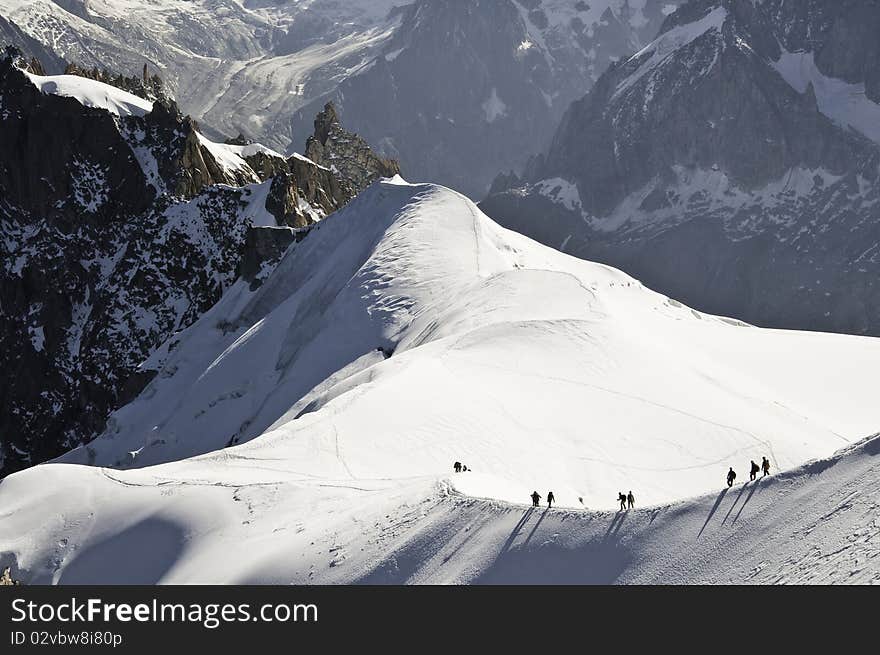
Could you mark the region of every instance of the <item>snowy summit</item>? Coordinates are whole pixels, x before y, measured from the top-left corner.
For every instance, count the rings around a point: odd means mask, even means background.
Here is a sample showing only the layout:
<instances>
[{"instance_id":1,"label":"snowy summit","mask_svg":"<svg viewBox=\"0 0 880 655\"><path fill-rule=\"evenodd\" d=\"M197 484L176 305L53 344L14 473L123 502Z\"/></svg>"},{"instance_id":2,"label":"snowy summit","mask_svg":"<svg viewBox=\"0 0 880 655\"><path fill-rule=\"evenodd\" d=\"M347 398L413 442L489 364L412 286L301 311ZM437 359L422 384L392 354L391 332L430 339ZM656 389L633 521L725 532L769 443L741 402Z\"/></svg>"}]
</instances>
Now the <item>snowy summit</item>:
<instances>
[{"instance_id":1,"label":"snowy summit","mask_svg":"<svg viewBox=\"0 0 880 655\"><path fill-rule=\"evenodd\" d=\"M875 433L880 418L868 372L880 367L880 343L868 338L759 329L733 320L699 313L651 290L618 270L567 256L496 225L467 198L441 186L407 183L398 177L378 182L291 247L268 279L255 291L239 280L200 320L152 356L159 374L135 401L114 413L103 436L60 460L99 466L40 465L8 478L0 488L0 505L12 508L0 545L34 581L240 582L473 581L483 575L517 579L489 561L524 510L531 492L552 490L562 511L544 529L559 529L560 516L576 516L569 538L589 541L594 517L606 528L619 492L634 491L638 506L665 514L657 529L707 517L700 495L716 498L729 465L746 481L748 461L769 457L774 474L828 454ZM441 548L481 507L485 510L479 556L453 558L445 569L425 555L409 573L393 568L391 552L425 539ZM729 503L755 494L737 484L714 504L718 520L740 516ZM863 450L849 448L842 471L864 472ZM781 480L765 483L769 495L783 493ZM470 471L453 474L454 461L464 462ZM230 551L249 553L245 559L229 558ZM59 520L46 521L47 506Z\"/></svg>"}]
</instances>

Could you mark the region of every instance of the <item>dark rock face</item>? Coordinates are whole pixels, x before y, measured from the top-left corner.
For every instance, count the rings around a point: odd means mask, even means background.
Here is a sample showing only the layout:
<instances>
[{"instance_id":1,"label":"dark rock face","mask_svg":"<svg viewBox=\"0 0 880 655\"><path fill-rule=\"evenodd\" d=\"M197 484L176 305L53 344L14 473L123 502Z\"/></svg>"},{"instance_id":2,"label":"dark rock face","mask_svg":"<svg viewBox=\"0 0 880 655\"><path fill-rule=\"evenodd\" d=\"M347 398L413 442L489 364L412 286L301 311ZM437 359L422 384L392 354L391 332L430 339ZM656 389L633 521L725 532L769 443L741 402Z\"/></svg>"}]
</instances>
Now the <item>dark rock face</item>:
<instances>
[{"instance_id":1,"label":"dark rock face","mask_svg":"<svg viewBox=\"0 0 880 655\"><path fill-rule=\"evenodd\" d=\"M531 159L523 184L500 176L482 208L502 223L571 254L619 266L652 287L695 307L767 326L880 334L880 287L874 283L880 270L880 148L869 125L837 111L864 84L863 111L873 112L870 91L875 70L880 66L876 36L865 36L856 25L875 25L880 16L880 5L866 0L787 3L780 0L695 0L669 17L655 43L611 68L588 95L570 106L546 154ZM844 84L836 97L827 95L834 85L823 81L822 98L810 82L801 89L784 62L797 58L799 72L817 70L822 79Z\"/></svg>"},{"instance_id":2,"label":"dark rock face","mask_svg":"<svg viewBox=\"0 0 880 655\"><path fill-rule=\"evenodd\" d=\"M813 93L798 94L767 62L778 59L780 53L772 23L750 3L737 0L723 3L696 2L672 16L665 30L688 29L693 23L679 24L693 16L696 22L727 12L722 29L709 29L673 55L675 61L650 71L654 50L627 61L604 76L595 91L571 106L564 118L538 175L545 177L574 174L585 210L596 215L607 214L631 193L643 187L658 174L677 164L697 168L721 167L740 187L755 188L799 165L810 169L824 167L837 174L845 170L853 159L872 158L874 145L842 131L820 112Z\"/></svg>"},{"instance_id":3,"label":"dark rock face","mask_svg":"<svg viewBox=\"0 0 880 655\"><path fill-rule=\"evenodd\" d=\"M252 289L256 289L266 274L266 269L271 270L284 254L289 246L306 236L307 231L299 231L285 227L253 227L248 230L238 273L240 277L250 284Z\"/></svg>"},{"instance_id":4,"label":"dark rock face","mask_svg":"<svg viewBox=\"0 0 880 655\"><path fill-rule=\"evenodd\" d=\"M117 116L103 109L85 107L77 99L41 92L19 68L28 63L19 52L11 52L0 60L0 248L0 471L2 475L51 458L100 434L109 413L137 396L156 372L143 364L153 351L202 315L240 275L252 286L260 284L291 242L304 237L309 225L348 202L360 188L356 180L346 179L302 157L280 158L258 149L237 159L201 137L196 122L180 113L174 102L162 96L144 116ZM266 211L277 216L276 225L266 225Z\"/></svg>"},{"instance_id":5,"label":"dark rock face","mask_svg":"<svg viewBox=\"0 0 880 655\"><path fill-rule=\"evenodd\" d=\"M332 103L327 103L322 111L316 117L314 123L314 135L307 140L305 153L307 158L318 164L338 173L342 177L352 181L356 189L362 189L381 177L392 177L401 172L396 160L378 157L363 138L342 128L335 108Z\"/></svg>"}]
</instances>

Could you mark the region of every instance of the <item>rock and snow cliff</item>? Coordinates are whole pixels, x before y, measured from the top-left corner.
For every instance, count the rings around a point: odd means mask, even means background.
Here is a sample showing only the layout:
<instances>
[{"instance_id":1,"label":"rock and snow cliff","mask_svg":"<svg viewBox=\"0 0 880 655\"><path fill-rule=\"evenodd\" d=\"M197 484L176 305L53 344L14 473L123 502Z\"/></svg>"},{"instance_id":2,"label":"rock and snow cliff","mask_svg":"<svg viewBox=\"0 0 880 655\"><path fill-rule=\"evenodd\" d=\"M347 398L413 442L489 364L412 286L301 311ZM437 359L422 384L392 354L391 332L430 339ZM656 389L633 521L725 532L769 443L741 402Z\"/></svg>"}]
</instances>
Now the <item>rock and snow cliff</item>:
<instances>
[{"instance_id":1,"label":"rock and snow cliff","mask_svg":"<svg viewBox=\"0 0 880 655\"><path fill-rule=\"evenodd\" d=\"M55 456L101 432L108 413L134 397L155 373L139 366L154 349L209 309L241 273L256 285L288 246L316 221L340 207L386 170L364 165L355 181L296 154L288 159L258 144L233 145L212 142L200 133L198 125L166 98L153 102L101 82L74 75L41 76L22 69L26 62L11 49L0 62L0 214L3 230L0 305L0 333L4 339L0 362L0 472L6 473Z\"/></svg>"}]
</instances>

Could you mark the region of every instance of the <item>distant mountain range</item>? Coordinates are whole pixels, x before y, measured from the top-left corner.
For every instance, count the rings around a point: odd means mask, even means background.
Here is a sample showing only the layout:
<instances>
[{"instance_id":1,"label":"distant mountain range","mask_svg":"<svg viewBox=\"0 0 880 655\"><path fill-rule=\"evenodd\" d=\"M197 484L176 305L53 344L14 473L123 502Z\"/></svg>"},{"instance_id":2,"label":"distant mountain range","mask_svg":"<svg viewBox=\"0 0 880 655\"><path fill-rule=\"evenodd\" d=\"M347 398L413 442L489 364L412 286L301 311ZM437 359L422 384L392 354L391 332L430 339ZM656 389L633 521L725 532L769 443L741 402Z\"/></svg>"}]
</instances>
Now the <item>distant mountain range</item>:
<instances>
[{"instance_id":1,"label":"distant mountain range","mask_svg":"<svg viewBox=\"0 0 880 655\"><path fill-rule=\"evenodd\" d=\"M722 313L767 326L878 335L880 331L880 38L880 4L869 0L786 2L782 0L693 0L667 19L655 41L611 67L588 94L569 108L547 150L531 160L524 175L500 175L481 208L503 224L573 255L617 265L655 288L703 310Z\"/></svg>"},{"instance_id":2,"label":"distant mountain range","mask_svg":"<svg viewBox=\"0 0 880 655\"><path fill-rule=\"evenodd\" d=\"M216 131L207 134L216 140L240 133L284 153L311 133L312 118L331 99L344 121L385 155L399 160L412 179L444 183L480 199L499 170L522 167L528 154L543 148L570 102L583 94L610 63L646 44L655 36L662 21L682 0L354 0L279 1L275 0L159 0L136 4L114 0L0 0L0 14L56 55L79 65L139 74L144 63L161 76L183 110Z\"/></svg>"}]
</instances>

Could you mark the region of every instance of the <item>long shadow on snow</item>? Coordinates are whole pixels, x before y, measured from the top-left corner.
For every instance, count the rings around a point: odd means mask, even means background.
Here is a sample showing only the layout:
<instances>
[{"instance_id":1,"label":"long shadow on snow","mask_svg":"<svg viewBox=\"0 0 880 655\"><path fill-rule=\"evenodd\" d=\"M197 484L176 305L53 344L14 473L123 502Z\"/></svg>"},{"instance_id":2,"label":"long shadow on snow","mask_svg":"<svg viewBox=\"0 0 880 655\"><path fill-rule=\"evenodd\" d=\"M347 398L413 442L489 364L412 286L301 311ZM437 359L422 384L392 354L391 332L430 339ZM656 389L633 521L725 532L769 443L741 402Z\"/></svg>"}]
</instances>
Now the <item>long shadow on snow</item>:
<instances>
[{"instance_id":1,"label":"long shadow on snow","mask_svg":"<svg viewBox=\"0 0 880 655\"><path fill-rule=\"evenodd\" d=\"M603 543L616 537L625 520L627 513L625 510L619 510L615 515L610 525L603 538Z\"/></svg>"},{"instance_id":2,"label":"long shadow on snow","mask_svg":"<svg viewBox=\"0 0 880 655\"><path fill-rule=\"evenodd\" d=\"M741 488L739 493L731 505L727 513L722 521L722 525L726 524L728 519L749 485L751 482L745 482Z\"/></svg>"},{"instance_id":3,"label":"long shadow on snow","mask_svg":"<svg viewBox=\"0 0 880 655\"><path fill-rule=\"evenodd\" d=\"M448 506L440 521L435 524L429 522L418 525L413 531L403 537L384 558L359 577L353 580L351 584L380 585L401 585L409 583L423 568L425 564L446 548L452 548L442 559L442 564L446 564L459 550L478 534L483 526L479 518L469 518L462 512L467 508L482 505L480 501L472 499L464 503ZM462 517L465 517L467 528L462 530ZM462 537L462 532L466 532L466 536Z\"/></svg>"},{"instance_id":4,"label":"long shadow on snow","mask_svg":"<svg viewBox=\"0 0 880 655\"><path fill-rule=\"evenodd\" d=\"M502 553L508 552L511 548L516 538L531 516L535 508L529 507L525 512L513 530L502 548Z\"/></svg>"},{"instance_id":5,"label":"long shadow on snow","mask_svg":"<svg viewBox=\"0 0 880 655\"><path fill-rule=\"evenodd\" d=\"M186 536L183 526L161 518L150 517L102 540L88 545L80 551L65 567L57 583L66 585L83 584L129 584L156 585L180 558L186 547Z\"/></svg>"},{"instance_id":6,"label":"long shadow on snow","mask_svg":"<svg viewBox=\"0 0 880 655\"><path fill-rule=\"evenodd\" d=\"M525 540L522 545L524 547L528 544L549 512L549 509L545 509L540 517L533 527L527 538Z\"/></svg>"},{"instance_id":7,"label":"long shadow on snow","mask_svg":"<svg viewBox=\"0 0 880 655\"><path fill-rule=\"evenodd\" d=\"M512 549L503 549L495 561L472 583L477 584L533 584L558 585L613 584L624 570L628 568L632 559L630 549L621 545L620 540L616 538L627 515L625 511L616 513L604 535L600 532L583 545L568 547L555 541L559 535L553 522L557 517L546 509L528 537L522 544ZM546 540L537 539L529 545L540 524L549 514L548 523L544 533L549 532L552 536ZM560 524L564 519L564 514L558 516Z\"/></svg>"},{"instance_id":8,"label":"long shadow on snow","mask_svg":"<svg viewBox=\"0 0 880 655\"><path fill-rule=\"evenodd\" d=\"M727 488L724 488L719 494L703 525L698 534L698 538L701 536L709 522L717 510L725 496L728 490Z\"/></svg>"},{"instance_id":9,"label":"long shadow on snow","mask_svg":"<svg viewBox=\"0 0 880 655\"><path fill-rule=\"evenodd\" d=\"M752 487L751 491L743 502L738 511L737 515L733 518L732 524L736 523L742 513L743 510L757 490L761 487L759 481L755 481L755 483Z\"/></svg>"}]
</instances>

